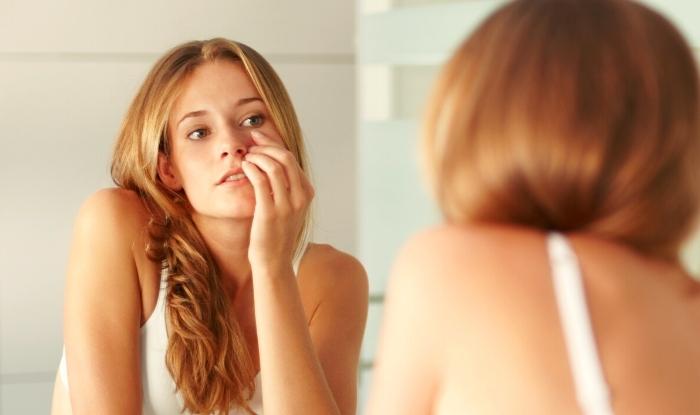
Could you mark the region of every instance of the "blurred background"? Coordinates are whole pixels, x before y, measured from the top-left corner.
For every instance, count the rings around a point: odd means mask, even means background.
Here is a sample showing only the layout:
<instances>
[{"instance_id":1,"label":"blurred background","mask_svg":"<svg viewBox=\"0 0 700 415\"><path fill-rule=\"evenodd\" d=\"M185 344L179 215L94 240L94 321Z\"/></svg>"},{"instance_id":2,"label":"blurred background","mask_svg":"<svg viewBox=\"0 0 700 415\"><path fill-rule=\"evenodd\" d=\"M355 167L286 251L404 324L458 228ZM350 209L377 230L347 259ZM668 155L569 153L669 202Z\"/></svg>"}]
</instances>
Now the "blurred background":
<instances>
[{"instance_id":1,"label":"blurred background","mask_svg":"<svg viewBox=\"0 0 700 415\"><path fill-rule=\"evenodd\" d=\"M371 380L373 356L381 320L385 284L393 258L402 241L418 229L440 221L436 209L430 201L418 168L416 145L417 133L425 98L439 66L459 42L502 0L358 0L354 1L212 0L198 4L181 0L124 1L88 0L0 0L0 255L0 414L48 414L53 383L61 352L64 273L74 217L81 202L98 188L111 186L109 163L113 142L126 108L154 61L169 48L189 40L223 36L249 44L265 55L281 75L294 101L307 140L316 192L314 238L355 255L364 263L370 277L371 305L363 348L359 383L361 412ZM695 0L648 0L643 2L663 12L682 30L700 59L700 4ZM696 237L686 248L684 258L691 273L700 274L700 238Z\"/></svg>"}]
</instances>

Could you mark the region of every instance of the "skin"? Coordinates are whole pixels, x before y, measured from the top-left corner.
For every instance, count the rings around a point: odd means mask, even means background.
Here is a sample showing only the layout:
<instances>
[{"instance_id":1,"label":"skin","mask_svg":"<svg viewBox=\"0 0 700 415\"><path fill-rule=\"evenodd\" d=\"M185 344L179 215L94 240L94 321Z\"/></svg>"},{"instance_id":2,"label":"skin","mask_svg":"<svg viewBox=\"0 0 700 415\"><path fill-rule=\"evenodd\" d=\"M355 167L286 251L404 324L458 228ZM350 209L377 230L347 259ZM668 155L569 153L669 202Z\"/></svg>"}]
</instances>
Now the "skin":
<instances>
[{"instance_id":1,"label":"skin","mask_svg":"<svg viewBox=\"0 0 700 415\"><path fill-rule=\"evenodd\" d=\"M354 414L356 409L356 381L360 346L366 318L368 289L366 273L357 260L327 245L311 244L295 277L292 266L294 240L313 195L313 189L276 130L260 97L240 64L225 60L201 65L186 82L168 124L172 148L170 157L159 158L158 175L169 188L185 193L194 210L192 216L219 267L225 291L230 297L233 310L243 329L256 366L261 370L263 402L266 414ZM52 414L139 413L141 409L139 331L156 306L160 268L146 258L144 228L149 216L137 195L119 188L97 192L83 205L77 219L66 284L65 337L69 373L70 399L57 376ZM242 169L247 178L235 185L218 183L230 168Z\"/></svg>"},{"instance_id":2,"label":"skin","mask_svg":"<svg viewBox=\"0 0 700 415\"><path fill-rule=\"evenodd\" d=\"M466 226L445 225L414 236L398 256L393 271L384 314L384 326L374 374L368 414L572 414L579 413L553 289L544 234L537 230L504 226L474 224ZM700 383L700 287L679 266L642 255L626 247L583 234L567 235L581 265L589 312L604 372L611 389L615 414L681 414L700 413L700 399L697 391Z\"/></svg>"}]
</instances>

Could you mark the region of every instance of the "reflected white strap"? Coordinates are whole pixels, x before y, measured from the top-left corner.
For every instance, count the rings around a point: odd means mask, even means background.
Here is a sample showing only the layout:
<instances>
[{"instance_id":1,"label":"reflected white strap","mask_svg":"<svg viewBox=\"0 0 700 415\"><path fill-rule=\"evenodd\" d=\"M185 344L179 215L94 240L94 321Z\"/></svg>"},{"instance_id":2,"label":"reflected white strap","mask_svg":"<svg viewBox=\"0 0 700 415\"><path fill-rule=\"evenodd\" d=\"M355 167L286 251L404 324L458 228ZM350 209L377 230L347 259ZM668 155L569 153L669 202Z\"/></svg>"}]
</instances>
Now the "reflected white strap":
<instances>
[{"instance_id":1,"label":"reflected white strap","mask_svg":"<svg viewBox=\"0 0 700 415\"><path fill-rule=\"evenodd\" d=\"M553 278L553 283L571 368L578 401L582 411L587 415L612 415L613 411L610 404L610 393L602 371L588 314L584 290L579 266L576 256L564 236L558 233L550 233L547 242Z\"/></svg>"},{"instance_id":2,"label":"reflected white strap","mask_svg":"<svg viewBox=\"0 0 700 415\"><path fill-rule=\"evenodd\" d=\"M68 381L67 366L65 349L65 345L62 350L62 354L59 366L59 375L62 382L67 392L69 389Z\"/></svg>"}]
</instances>

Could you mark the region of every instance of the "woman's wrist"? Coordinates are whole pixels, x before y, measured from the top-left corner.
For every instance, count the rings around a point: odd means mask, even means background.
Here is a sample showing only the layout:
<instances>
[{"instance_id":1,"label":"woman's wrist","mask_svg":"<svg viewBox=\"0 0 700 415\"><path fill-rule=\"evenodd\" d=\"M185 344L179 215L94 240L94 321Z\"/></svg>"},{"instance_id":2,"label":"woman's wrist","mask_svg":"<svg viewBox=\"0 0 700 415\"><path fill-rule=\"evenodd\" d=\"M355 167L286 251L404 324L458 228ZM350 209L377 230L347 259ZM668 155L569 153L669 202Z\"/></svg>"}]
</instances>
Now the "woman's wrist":
<instances>
[{"instance_id":1,"label":"woman's wrist","mask_svg":"<svg viewBox=\"0 0 700 415\"><path fill-rule=\"evenodd\" d=\"M258 263L251 262L251 269L253 278L275 279L284 278L290 276L294 277L294 272L292 262L291 260L282 260L280 261L261 261Z\"/></svg>"}]
</instances>

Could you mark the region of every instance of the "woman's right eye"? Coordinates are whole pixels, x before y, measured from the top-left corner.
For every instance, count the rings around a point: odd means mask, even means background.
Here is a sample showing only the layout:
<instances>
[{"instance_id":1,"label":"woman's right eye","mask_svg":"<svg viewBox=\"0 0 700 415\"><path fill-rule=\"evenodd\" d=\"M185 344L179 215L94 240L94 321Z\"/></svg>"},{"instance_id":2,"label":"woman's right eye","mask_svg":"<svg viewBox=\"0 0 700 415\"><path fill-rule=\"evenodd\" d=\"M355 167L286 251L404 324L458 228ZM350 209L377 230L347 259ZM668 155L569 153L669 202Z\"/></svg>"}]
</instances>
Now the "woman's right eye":
<instances>
[{"instance_id":1,"label":"woman's right eye","mask_svg":"<svg viewBox=\"0 0 700 415\"><path fill-rule=\"evenodd\" d=\"M208 135L208 130L204 128L200 128L195 130L194 130L187 135L187 138L193 140L199 140L203 138L207 135Z\"/></svg>"}]
</instances>

